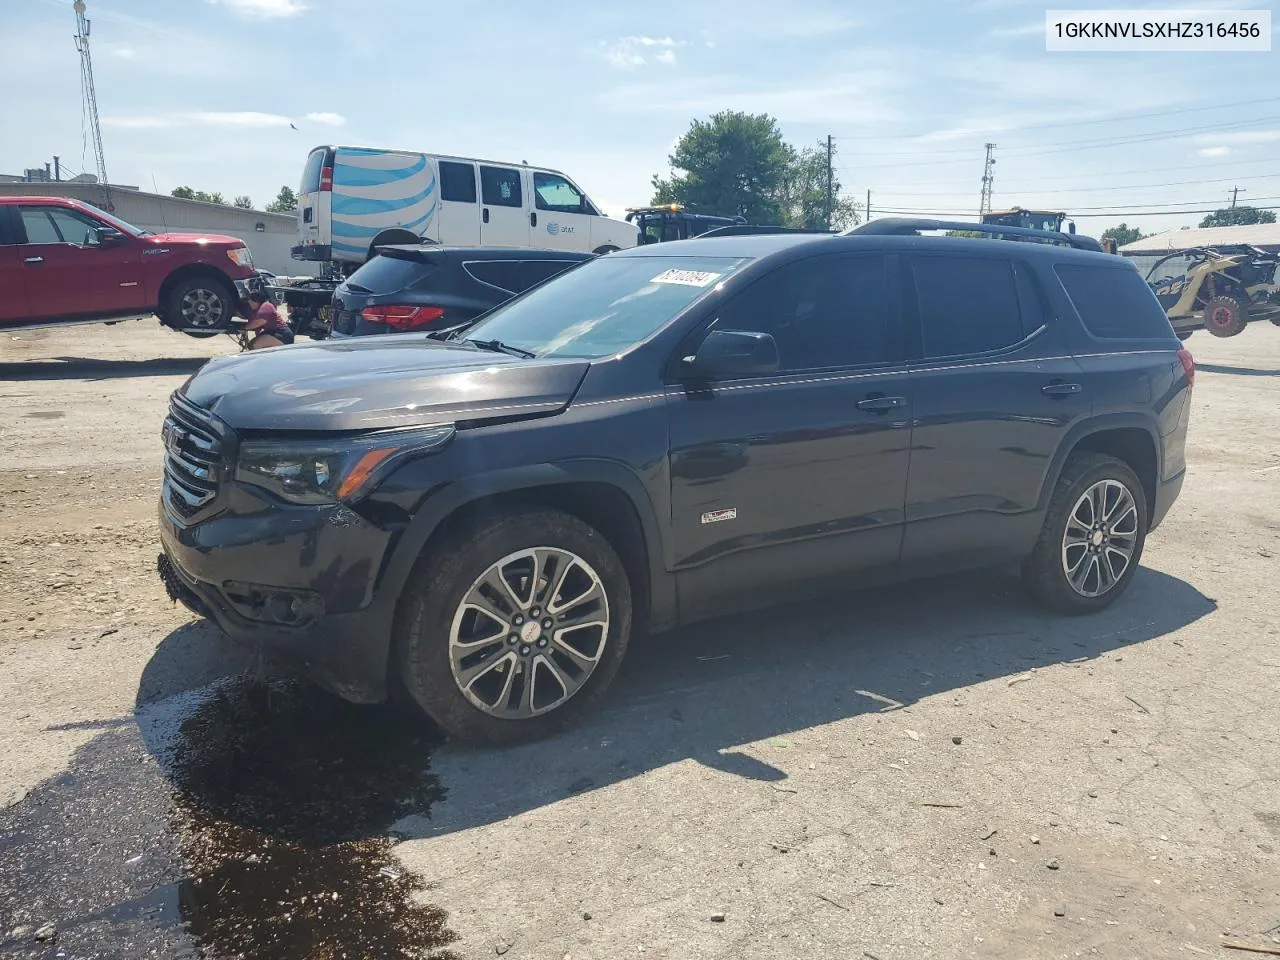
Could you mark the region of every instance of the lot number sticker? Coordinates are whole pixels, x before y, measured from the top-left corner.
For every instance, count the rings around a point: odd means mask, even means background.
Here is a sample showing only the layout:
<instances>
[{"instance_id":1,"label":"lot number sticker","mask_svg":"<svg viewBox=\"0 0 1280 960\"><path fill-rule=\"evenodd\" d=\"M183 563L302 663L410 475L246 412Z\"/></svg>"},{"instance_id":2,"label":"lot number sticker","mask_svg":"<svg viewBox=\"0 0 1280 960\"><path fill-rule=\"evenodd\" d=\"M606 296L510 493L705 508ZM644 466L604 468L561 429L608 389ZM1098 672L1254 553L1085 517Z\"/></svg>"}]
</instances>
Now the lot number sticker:
<instances>
[{"instance_id":1,"label":"lot number sticker","mask_svg":"<svg viewBox=\"0 0 1280 960\"><path fill-rule=\"evenodd\" d=\"M720 277L720 273L675 269L669 269L652 278L650 282L705 287Z\"/></svg>"}]
</instances>

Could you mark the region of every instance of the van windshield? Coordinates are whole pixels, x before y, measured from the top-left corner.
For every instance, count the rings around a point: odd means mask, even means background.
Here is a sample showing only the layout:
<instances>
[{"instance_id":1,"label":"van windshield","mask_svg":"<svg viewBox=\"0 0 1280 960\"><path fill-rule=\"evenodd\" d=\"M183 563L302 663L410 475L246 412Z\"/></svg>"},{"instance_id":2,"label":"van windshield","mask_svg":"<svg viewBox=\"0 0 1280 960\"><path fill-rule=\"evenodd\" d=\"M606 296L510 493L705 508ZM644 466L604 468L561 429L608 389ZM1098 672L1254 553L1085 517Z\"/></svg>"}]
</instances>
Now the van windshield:
<instances>
[{"instance_id":1,"label":"van windshield","mask_svg":"<svg viewBox=\"0 0 1280 960\"><path fill-rule=\"evenodd\" d=\"M312 193L319 190L321 173L328 150L327 148L317 148L311 152L307 159L298 193L302 194Z\"/></svg>"},{"instance_id":2,"label":"van windshield","mask_svg":"<svg viewBox=\"0 0 1280 960\"><path fill-rule=\"evenodd\" d=\"M621 352L646 339L748 262L749 258L677 257L605 257L589 261L496 310L467 332L466 341L495 341L533 355L592 359Z\"/></svg>"}]
</instances>

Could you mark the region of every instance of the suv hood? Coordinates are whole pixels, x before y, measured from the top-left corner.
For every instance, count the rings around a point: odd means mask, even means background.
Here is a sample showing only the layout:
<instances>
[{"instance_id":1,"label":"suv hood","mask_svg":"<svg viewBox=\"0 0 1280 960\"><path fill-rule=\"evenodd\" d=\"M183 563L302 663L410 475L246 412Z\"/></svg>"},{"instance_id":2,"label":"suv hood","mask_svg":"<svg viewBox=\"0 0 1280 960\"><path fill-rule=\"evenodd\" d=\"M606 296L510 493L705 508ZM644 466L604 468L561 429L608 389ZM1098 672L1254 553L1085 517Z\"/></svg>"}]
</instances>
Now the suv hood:
<instances>
[{"instance_id":1,"label":"suv hood","mask_svg":"<svg viewBox=\"0 0 1280 960\"><path fill-rule=\"evenodd\" d=\"M145 236L141 238L144 242L159 246L196 244L204 246L227 247L238 247L246 245L244 241L238 238L226 235L185 233L164 233Z\"/></svg>"},{"instance_id":2,"label":"suv hood","mask_svg":"<svg viewBox=\"0 0 1280 960\"><path fill-rule=\"evenodd\" d=\"M339 431L434 425L493 418L518 418L558 413L567 406L591 364L585 360L523 359L410 334L310 343L209 361L179 389L181 394L235 429L273 431Z\"/></svg>"}]
</instances>

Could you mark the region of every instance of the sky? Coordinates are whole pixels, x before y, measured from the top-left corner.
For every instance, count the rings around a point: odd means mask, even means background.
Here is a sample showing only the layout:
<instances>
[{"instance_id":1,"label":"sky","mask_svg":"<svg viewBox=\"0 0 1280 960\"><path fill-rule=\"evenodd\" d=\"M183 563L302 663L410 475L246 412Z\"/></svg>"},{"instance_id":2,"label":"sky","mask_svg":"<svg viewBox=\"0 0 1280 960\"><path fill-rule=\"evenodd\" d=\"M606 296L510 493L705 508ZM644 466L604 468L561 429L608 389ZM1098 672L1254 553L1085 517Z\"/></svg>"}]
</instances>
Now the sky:
<instances>
[{"instance_id":1,"label":"sky","mask_svg":"<svg viewBox=\"0 0 1280 960\"><path fill-rule=\"evenodd\" d=\"M1177 212L1226 205L1236 185L1241 203L1280 207L1280 54L1272 53L1046 53L1044 9L1109 7L1101 1L915 0L890 4L794 0L645 0L641 2L523 0L86 0L107 168L112 181L167 192L180 185L268 202L284 184L296 188L308 151L321 143L392 147L543 165L563 170L612 215L650 200L652 175L665 172L672 146L693 120L727 109L770 114L797 148L835 136L837 180L861 203L870 189L873 216L891 211L977 213L986 142L996 143L993 203L1065 210L1091 235L1124 220L1148 233L1197 223L1203 214ZM70 173L96 168L84 121L71 0L0 0L0 173L19 173L59 155ZM1273 9L1257 0L1195 0L1189 8ZM1124 216L1154 208L1157 216ZM1167 0L1146 7L1179 7Z\"/></svg>"}]
</instances>

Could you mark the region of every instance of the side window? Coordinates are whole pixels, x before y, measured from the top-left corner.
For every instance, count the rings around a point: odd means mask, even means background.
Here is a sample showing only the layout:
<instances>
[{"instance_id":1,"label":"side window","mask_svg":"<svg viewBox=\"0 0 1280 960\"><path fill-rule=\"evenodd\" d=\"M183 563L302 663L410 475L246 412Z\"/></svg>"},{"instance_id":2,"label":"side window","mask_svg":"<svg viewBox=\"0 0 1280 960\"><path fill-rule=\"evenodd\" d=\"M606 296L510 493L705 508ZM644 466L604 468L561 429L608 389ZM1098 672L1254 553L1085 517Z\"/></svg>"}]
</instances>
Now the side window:
<instances>
[{"instance_id":1,"label":"side window","mask_svg":"<svg viewBox=\"0 0 1280 960\"><path fill-rule=\"evenodd\" d=\"M491 206L500 206L519 207L523 206L520 170L485 166L481 165L480 170L483 204Z\"/></svg>"},{"instance_id":2,"label":"side window","mask_svg":"<svg viewBox=\"0 0 1280 960\"><path fill-rule=\"evenodd\" d=\"M1030 331L1024 327L1012 264L1005 260L955 256L915 257L911 266L922 331L924 357L939 358L988 352L1011 346L1022 340Z\"/></svg>"},{"instance_id":3,"label":"side window","mask_svg":"<svg viewBox=\"0 0 1280 960\"><path fill-rule=\"evenodd\" d=\"M893 362L902 358L901 339L890 309L886 262L883 257L821 256L783 266L750 285L723 307L718 316L718 328L768 333L776 340L782 372Z\"/></svg>"},{"instance_id":4,"label":"side window","mask_svg":"<svg viewBox=\"0 0 1280 960\"><path fill-rule=\"evenodd\" d=\"M443 201L475 203L477 199L475 164L440 160L439 164L440 182L440 196Z\"/></svg>"},{"instance_id":5,"label":"side window","mask_svg":"<svg viewBox=\"0 0 1280 960\"><path fill-rule=\"evenodd\" d=\"M1138 339L1167 338L1171 332L1171 326L1164 311L1150 288L1136 271L1125 266L1099 266L1061 263L1055 267L1055 271L1086 328L1095 337L1106 339Z\"/></svg>"},{"instance_id":6,"label":"side window","mask_svg":"<svg viewBox=\"0 0 1280 960\"><path fill-rule=\"evenodd\" d=\"M475 280L513 294L520 291L519 261L487 260L489 261L473 261L465 264L465 269Z\"/></svg>"},{"instance_id":7,"label":"side window","mask_svg":"<svg viewBox=\"0 0 1280 960\"><path fill-rule=\"evenodd\" d=\"M578 261L564 260L528 260L520 262L519 279L520 285L517 292L521 292L551 277L555 276L576 265Z\"/></svg>"},{"instance_id":8,"label":"side window","mask_svg":"<svg viewBox=\"0 0 1280 960\"><path fill-rule=\"evenodd\" d=\"M51 208L47 212L64 242L87 246L96 246L101 244L99 233L100 224L73 211L60 208Z\"/></svg>"},{"instance_id":9,"label":"side window","mask_svg":"<svg viewBox=\"0 0 1280 960\"><path fill-rule=\"evenodd\" d=\"M1048 313L1042 293L1031 269L1025 263L1015 262L1014 269L1023 324L1024 334L1029 334L1037 330L1047 322Z\"/></svg>"},{"instance_id":10,"label":"side window","mask_svg":"<svg viewBox=\"0 0 1280 960\"><path fill-rule=\"evenodd\" d=\"M540 210L564 213L587 213L584 195L565 178L557 174L534 172L533 177L536 207Z\"/></svg>"},{"instance_id":11,"label":"side window","mask_svg":"<svg viewBox=\"0 0 1280 960\"><path fill-rule=\"evenodd\" d=\"M21 208L21 217L27 238L27 244L51 244L63 242L56 229L43 208Z\"/></svg>"}]
</instances>

